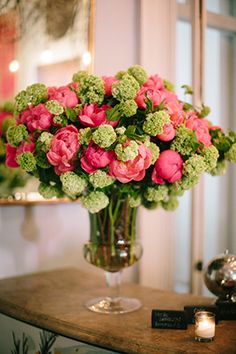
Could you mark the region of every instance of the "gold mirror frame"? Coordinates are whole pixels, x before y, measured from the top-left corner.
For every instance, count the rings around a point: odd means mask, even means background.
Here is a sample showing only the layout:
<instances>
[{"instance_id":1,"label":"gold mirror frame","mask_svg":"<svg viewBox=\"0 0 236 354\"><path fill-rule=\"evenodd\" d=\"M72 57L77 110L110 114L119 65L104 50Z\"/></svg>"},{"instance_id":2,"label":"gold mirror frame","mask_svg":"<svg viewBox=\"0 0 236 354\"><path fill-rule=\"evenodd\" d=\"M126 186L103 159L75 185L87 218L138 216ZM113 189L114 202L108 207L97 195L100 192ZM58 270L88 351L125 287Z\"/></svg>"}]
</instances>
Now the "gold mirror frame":
<instances>
[{"instance_id":1,"label":"gold mirror frame","mask_svg":"<svg viewBox=\"0 0 236 354\"><path fill-rule=\"evenodd\" d=\"M40 196L37 192L37 187L33 188L34 191L29 190L26 184L26 187L16 189L9 197L0 197L0 205L8 206L13 205L42 205L49 204L68 203L73 202L67 198L57 199L55 198L47 200ZM38 82L42 82L49 85L53 85L52 80L49 84L48 75L50 72L53 77L52 70L54 73L62 71L66 72L69 67L70 71L74 72L84 68L77 66L80 62L80 58L72 58L74 59L64 60L48 64L40 65L37 67L38 75ZM82 6L87 6L88 20L84 39L87 50L91 55L91 61L86 70L92 73L94 64L94 32L95 10L95 0L81 0ZM25 89L22 86L21 89ZM36 178L35 181L36 184Z\"/></svg>"}]
</instances>

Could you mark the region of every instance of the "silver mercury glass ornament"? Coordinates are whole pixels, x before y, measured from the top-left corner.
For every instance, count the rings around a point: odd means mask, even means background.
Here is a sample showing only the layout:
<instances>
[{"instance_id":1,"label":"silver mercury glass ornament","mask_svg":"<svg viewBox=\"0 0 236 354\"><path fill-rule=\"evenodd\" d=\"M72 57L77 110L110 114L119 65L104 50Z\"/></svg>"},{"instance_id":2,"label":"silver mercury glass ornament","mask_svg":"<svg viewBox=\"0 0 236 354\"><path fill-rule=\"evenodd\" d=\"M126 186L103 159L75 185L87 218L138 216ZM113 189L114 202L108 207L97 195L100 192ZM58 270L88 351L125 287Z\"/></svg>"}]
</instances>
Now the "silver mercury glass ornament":
<instances>
[{"instance_id":1,"label":"silver mercury glass ornament","mask_svg":"<svg viewBox=\"0 0 236 354\"><path fill-rule=\"evenodd\" d=\"M204 278L205 284L209 291L218 297L217 303L224 302L232 303L236 303L236 256L228 253L228 250L226 250L225 253L219 255L212 259L208 264L204 270Z\"/></svg>"}]
</instances>

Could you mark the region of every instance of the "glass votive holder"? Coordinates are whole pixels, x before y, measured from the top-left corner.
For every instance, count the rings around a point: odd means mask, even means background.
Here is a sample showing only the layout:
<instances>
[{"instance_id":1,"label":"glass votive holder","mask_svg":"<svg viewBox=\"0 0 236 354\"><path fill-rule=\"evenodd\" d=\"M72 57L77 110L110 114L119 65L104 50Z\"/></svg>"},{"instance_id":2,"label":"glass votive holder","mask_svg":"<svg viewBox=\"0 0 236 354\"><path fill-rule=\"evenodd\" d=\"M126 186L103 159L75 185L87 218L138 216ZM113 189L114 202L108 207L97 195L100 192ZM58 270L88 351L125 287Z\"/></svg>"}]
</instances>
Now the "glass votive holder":
<instances>
[{"instance_id":1,"label":"glass votive holder","mask_svg":"<svg viewBox=\"0 0 236 354\"><path fill-rule=\"evenodd\" d=\"M196 341L205 342L209 342L213 340L215 335L215 314L210 312L204 311L199 311L195 313L195 339Z\"/></svg>"}]
</instances>

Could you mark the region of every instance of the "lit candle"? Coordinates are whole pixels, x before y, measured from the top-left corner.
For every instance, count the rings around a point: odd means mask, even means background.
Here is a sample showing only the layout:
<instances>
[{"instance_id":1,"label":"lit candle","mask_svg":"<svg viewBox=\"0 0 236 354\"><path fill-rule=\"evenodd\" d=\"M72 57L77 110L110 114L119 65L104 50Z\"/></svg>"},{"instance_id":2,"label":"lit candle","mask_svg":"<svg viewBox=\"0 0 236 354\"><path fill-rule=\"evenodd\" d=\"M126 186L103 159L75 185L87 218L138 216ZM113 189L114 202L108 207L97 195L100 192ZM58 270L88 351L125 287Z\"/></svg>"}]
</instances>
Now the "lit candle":
<instances>
[{"instance_id":1,"label":"lit candle","mask_svg":"<svg viewBox=\"0 0 236 354\"><path fill-rule=\"evenodd\" d=\"M205 342L213 340L213 339L215 335L215 316L213 313L205 311L198 311L195 315L195 339L198 341L205 341Z\"/></svg>"}]
</instances>

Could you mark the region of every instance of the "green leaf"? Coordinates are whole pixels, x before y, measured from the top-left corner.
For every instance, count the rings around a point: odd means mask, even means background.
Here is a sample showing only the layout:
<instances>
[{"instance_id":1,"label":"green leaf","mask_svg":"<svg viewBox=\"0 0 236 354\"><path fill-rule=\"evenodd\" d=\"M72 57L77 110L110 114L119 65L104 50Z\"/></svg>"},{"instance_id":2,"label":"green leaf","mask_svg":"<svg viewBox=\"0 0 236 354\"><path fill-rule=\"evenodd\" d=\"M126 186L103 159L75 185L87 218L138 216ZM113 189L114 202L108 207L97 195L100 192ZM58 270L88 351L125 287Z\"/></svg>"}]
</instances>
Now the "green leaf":
<instances>
[{"instance_id":1,"label":"green leaf","mask_svg":"<svg viewBox=\"0 0 236 354\"><path fill-rule=\"evenodd\" d=\"M65 111L66 113L67 118L71 121L73 122L77 122L75 121L79 118L78 117L75 111L72 109L68 107L67 107Z\"/></svg>"},{"instance_id":2,"label":"green leaf","mask_svg":"<svg viewBox=\"0 0 236 354\"><path fill-rule=\"evenodd\" d=\"M208 116L211 111L210 107L206 106L205 107L203 103L202 108L199 114L200 119L201 118L205 118L204 117Z\"/></svg>"},{"instance_id":3,"label":"green leaf","mask_svg":"<svg viewBox=\"0 0 236 354\"><path fill-rule=\"evenodd\" d=\"M114 107L106 110L106 117L108 121L116 121L120 119L121 118L121 114L120 110L119 105L117 105Z\"/></svg>"},{"instance_id":4,"label":"green leaf","mask_svg":"<svg viewBox=\"0 0 236 354\"><path fill-rule=\"evenodd\" d=\"M188 94L192 95L193 94L193 90L191 86L184 84L186 85L182 85L181 88L185 89L185 92L183 93Z\"/></svg>"},{"instance_id":5,"label":"green leaf","mask_svg":"<svg viewBox=\"0 0 236 354\"><path fill-rule=\"evenodd\" d=\"M187 102L184 102L183 105L183 109L185 112L189 111L193 109L193 105Z\"/></svg>"}]
</instances>

